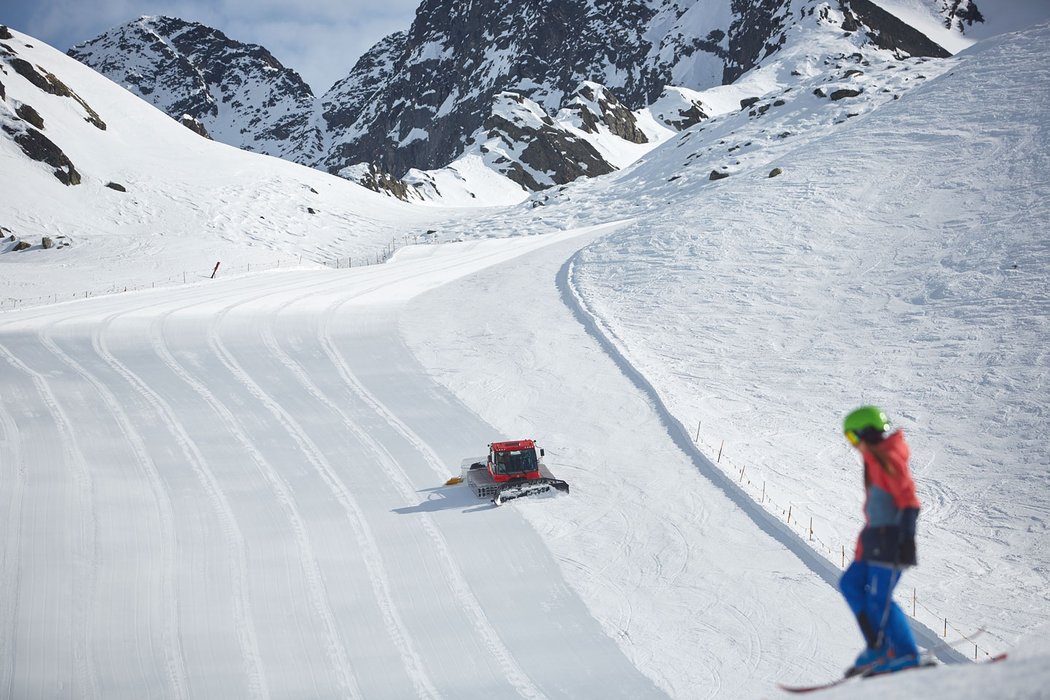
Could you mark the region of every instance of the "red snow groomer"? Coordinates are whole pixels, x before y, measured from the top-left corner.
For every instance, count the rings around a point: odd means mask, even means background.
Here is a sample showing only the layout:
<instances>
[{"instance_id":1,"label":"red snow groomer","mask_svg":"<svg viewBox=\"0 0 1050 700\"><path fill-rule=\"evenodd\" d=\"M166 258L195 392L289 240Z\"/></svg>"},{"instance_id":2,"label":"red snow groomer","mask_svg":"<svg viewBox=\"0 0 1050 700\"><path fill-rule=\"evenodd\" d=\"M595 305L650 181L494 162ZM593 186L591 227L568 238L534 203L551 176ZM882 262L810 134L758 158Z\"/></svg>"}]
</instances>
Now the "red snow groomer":
<instances>
[{"instance_id":1,"label":"red snow groomer","mask_svg":"<svg viewBox=\"0 0 1050 700\"><path fill-rule=\"evenodd\" d=\"M540 459L544 454L544 450L537 447L534 440L521 440L490 443L486 462L466 460L463 465L463 476L450 479L448 484L465 482L479 498L490 498L494 504L499 505L506 501L549 491L553 489L569 493L569 484L554 477Z\"/></svg>"}]
</instances>

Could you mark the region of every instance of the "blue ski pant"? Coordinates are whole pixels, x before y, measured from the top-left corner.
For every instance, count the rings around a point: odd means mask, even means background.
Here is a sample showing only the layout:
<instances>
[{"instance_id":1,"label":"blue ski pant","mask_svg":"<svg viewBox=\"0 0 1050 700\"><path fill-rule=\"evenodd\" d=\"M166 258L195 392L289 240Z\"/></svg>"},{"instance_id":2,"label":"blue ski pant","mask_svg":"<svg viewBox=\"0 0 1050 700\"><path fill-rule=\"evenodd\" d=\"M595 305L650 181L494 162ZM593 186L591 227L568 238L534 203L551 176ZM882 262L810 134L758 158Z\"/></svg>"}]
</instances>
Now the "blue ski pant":
<instances>
[{"instance_id":1,"label":"blue ski pant","mask_svg":"<svg viewBox=\"0 0 1050 700\"><path fill-rule=\"evenodd\" d=\"M906 614L891 598L902 572L902 568L865 561L854 561L841 576L839 586L849 607L857 618L869 647L892 652L895 657L919 654Z\"/></svg>"}]
</instances>

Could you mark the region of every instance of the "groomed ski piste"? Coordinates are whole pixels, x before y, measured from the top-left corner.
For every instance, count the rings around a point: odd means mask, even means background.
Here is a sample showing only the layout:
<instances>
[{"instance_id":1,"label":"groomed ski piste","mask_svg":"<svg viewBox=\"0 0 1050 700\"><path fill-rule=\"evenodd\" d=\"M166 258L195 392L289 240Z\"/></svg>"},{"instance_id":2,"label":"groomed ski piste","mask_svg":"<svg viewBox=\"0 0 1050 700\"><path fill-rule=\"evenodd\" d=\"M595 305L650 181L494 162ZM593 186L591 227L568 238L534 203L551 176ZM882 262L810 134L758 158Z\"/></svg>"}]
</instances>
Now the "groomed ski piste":
<instances>
[{"instance_id":1,"label":"groomed ski piste","mask_svg":"<svg viewBox=\"0 0 1050 700\"><path fill-rule=\"evenodd\" d=\"M702 183L721 151L675 180L688 154L689 131L622 173L560 190L545 207L469 212L403 206L311 171L197 140L58 53L36 45L34 58L68 81L122 139L181 154L156 181L147 177L150 153L106 161L89 140L65 147L90 178L71 194L3 142L4 188L17 226L71 232L85 220L72 249L3 255L5 297L46 298L125 279L140 287L193 265L197 282L3 311L0 322L0 697L774 697L777 683L818 683L838 676L859 649L859 633L833 584L840 563L756 497L706 443L726 439L728 455L777 499L814 513L822 539L849 546L860 519L859 466L839 435L840 414L862 400L884 404L910 434L921 498L920 565L902 583L981 646L981 654L1009 650L1010 660L987 667L968 663L973 645L939 650L948 667L848 683L823 697L1046 697L1049 496L1039 427L1046 410L1048 185L1048 26L990 42L943 64L923 64L924 85L821 138L805 136L806 120L828 119L814 101L796 104L799 144L748 154L725 182ZM536 437L572 494L520 499L497 508L443 482L494 438ZM280 254L305 220L311 245L361 252L428 225L461 242L401 247L386 264L335 270L314 266L204 279L215 259L264 261ZM139 194L111 206L101 185L117 165ZM760 133L727 117L706 127L744 142ZM916 629L923 647L938 647L943 630L920 614ZM322 201L320 219L304 215L293 199L305 191ZM859 255L869 247L895 252L883 261ZM250 173L264 187L233 187ZM784 167L783 181L765 178L772 165Z\"/></svg>"}]
</instances>

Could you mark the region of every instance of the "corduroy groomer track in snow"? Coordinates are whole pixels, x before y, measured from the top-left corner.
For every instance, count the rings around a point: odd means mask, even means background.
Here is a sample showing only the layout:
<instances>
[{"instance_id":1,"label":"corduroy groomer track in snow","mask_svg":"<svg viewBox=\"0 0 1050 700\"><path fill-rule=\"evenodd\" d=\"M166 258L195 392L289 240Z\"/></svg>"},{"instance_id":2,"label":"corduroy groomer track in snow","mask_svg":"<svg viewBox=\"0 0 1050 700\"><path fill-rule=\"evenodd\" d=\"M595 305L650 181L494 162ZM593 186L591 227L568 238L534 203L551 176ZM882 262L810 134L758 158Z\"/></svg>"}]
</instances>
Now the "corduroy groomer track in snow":
<instances>
[{"instance_id":1,"label":"corduroy groomer track in snow","mask_svg":"<svg viewBox=\"0 0 1050 700\"><path fill-rule=\"evenodd\" d=\"M918 0L633 1L611 21L589 0L576 7L594 34L574 47L599 62L549 54L544 75L513 77L537 58L515 34L541 2L469 4L503 29L445 36L441 0L425 3L415 33L394 34L343 87L355 96L385 71L402 71L365 121L334 125L347 134L378 128L357 144L396 143L398 162L457 151L445 167L392 179L363 162L379 192L325 171L233 147L267 142L278 155L296 148L279 127L285 103L269 99L289 74L254 49L191 21L143 18L126 25L156 32L164 46L108 39L95 43L119 84L28 34L0 25L0 698L762 698L835 679L878 642L837 589L865 519L862 459L843 435L843 417L859 406L878 406L907 437L917 519L917 564L896 577L894 645L914 640L938 665L824 687L821 697L1044 697L1050 680L1050 485L1044 452L1050 339L1050 10L1004 0L971 27L975 4ZM125 88L133 80L163 105L210 74L207 99L269 118L255 125L223 107L216 136L244 135L244 144L210 141ZM500 505L487 451L535 450L548 491L512 483ZM455 108L465 141L432 151L441 109ZM616 62L602 62L600 48L623 34ZM468 71L448 69L462 56L479 58ZM743 60L751 37L766 50ZM470 479L474 462L493 484Z\"/></svg>"}]
</instances>

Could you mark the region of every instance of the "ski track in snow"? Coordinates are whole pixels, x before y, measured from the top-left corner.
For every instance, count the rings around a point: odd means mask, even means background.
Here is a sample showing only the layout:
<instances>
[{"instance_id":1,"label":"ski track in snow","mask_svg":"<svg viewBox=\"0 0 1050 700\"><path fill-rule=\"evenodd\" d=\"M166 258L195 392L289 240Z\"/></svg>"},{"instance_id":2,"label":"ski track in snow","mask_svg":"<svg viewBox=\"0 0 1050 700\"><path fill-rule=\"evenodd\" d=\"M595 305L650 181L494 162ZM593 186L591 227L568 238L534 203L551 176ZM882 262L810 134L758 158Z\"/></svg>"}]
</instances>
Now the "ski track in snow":
<instances>
[{"instance_id":1,"label":"ski track in snow","mask_svg":"<svg viewBox=\"0 0 1050 700\"><path fill-rule=\"evenodd\" d=\"M105 333L116 319L111 317L103 326L98 340L103 359L129 383L154 409L161 418L181 454L189 465L203 493L204 500L209 503L218 522L218 528L223 537L226 556L223 561L229 568L234 624L241 661L247 678L247 691L256 698L269 695L254 622L248 581L247 544L229 497L217 475L211 468L171 402L149 385L148 381L131 368L127 360L121 361L105 339ZM135 337L121 333L120 337Z\"/></svg>"},{"instance_id":2,"label":"ski track in snow","mask_svg":"<svg viewBox=\"0 0 1050 700\"><path fill-rule=\"evenodd\" d=\"M525 239L388 272L294 274L233 281L222 298L200 288L103 299L42 309L27 327L17 319L0 327L0 362L14 369L0 406L0 445L3 449L5 534L0 619L13 632L0 635L0 690L12 697L71 691L82 697L296 696L397 697L565 696L592 689L606 696L651 696L659 692L623 660L563 583L541 541L513 509L494 509L458 491L433 500L453 458L413 424L373 375L391 347L398 366L412 366L411 354L397 337L397 306L376 303L422 274L440 280L480 270L548 242ZM53 525L62 500L71 569L28 548L29 523ZM492 434L464 407L433 385L424 396L431 409L459 411L470 435ZM524 574L539 596L489 616L503 589ZM537 647L517 630L547 629L562 640ZM40 583L46 579L73 587L63 609L53 607L62 597ZM24 627L30 611L50 622L50 636ZM502 542L519 542L519 556L485 556ZM51 465L55 486L35 482L39 460ZM545 605L559 612L553 625L543 622ZM478 451L478 437L454 451Z\"/></svg>"},{"instance_id":3,"label":"ski track in snow","mask_svg":"<svg viewBox=\"0 0 1050 700\"><path fill-rule=\"evenodd\" d=\"M165 658L166 680L177 697L186 697L186 672L177 635L178 606L174 591L174 527L171 503L143 439L133 426L124 408L108 386L62 349L52 334L53 322L40 336L44 347L76 373L95 390L104 405L94 415L111 415L118 425L121 441L134 452L135 461L148 475L150 498L148 504L138 504L131 493L121 505L100 512L100 519L108 518L107 528L120 529L119 514L133 513L143 532L153 531L145 524L155 517L159 522L159 542L141 545L137 554L146 558L148 552L159 551L160 583L150 585L149 596L153 609L163 610L160 635ZM96 334L89 345L79 338L80 347L71 350L77 357L88 358L93 350L98 357L101 353ZM126 664L132 656L150 648L150 639L140 639L115 660ZM136 662L144 677L149 661L139 658ZM131 479L134 473L108 475L114 479ZM105 621L97 614L91 624L104 627ZM105 591L121 581L111 577ZM120 470L121 459L107 455ZM98 539L104 545L106 540L100 534ZM142 630L135 630L131 635L138 636ZM91 399L84 393L85 403ZM119 592L113 597L120 599Z\"/></svg>"},{"instance_id":4,"label":"ski track in snow","mask_svg":"<svg viewBox=\"0 0 1050 700\"><path fill-rule=\"evenodd\" d=\"M60 625L56 624L50 636L50 643L57 647L69 646L68 659L72 663L71 678L74 693L98 698L98 685L92 660L91 630L87 618L95 597L95 588L97 584L96 556L97 530L93 480L69 416L62 406L44 373L32 367L7 349L0 345L0 352L12 366L29 376L49 415L60 440L64 459L53 461L52 469L61 469L61 464L70 467L71 480L66 511L68 562L72 575L70 597L62 603L68 607L67 616L71 623L70 634L66 635ZM46 445L48 441L45 435L39 435L40 444ZM41 431L40 423L34 423L35 432ZM35 513L39 516L50 509L44 508Z\"/></svg>"},{"instance_id":5,"label":"ski track in snow","mask_svg":"<svg viewBox=\"0 0 1050 700\"><path fill-rule=\"evenodd\" d=\"M20 438L14 418L6 408L4 402L0 402L0 429L7 458L0 462L0 477L6 486L0 493L2 512L8 513L7 522L3 523L4 545L0 555L0 583L5 594L0 597L0 629L13 630L19 617L19 603L21 596L22 571L19 565L22 555L22 521L27 475L19 442ZM0 635L0 695L13 698L14 664L16 649L16 641L13 635Z\"/></svg>"},{"instance_id":6,"label":"ski track in snow","mask_svg":"<svg viewBox=\"0 0 1050 700\"><path fill-rule=\"evenodd\" d=\"M260 451L232 412L208 385L196 379L173 355L163 329L166 320L175 312L170 312L156 323L153 337L155 350L165 363L211 407L254 463L260 476L270 489L287 520L294 539L300 567L306 580L306 596L323 626L324 645L330 666L338 677L340 693L356 698L361 697L361 691L346 661L346 653L335 627L334 616L326 601L324 587L313 545L289 484ZM207 345L226 368L258 398L262 398L259 391L219 341L216 328L225 316L226 311L216 315L206 333ZM207 373L214 382L216 373ZM180 340L185 341L187 335L181 335Z\"/></svg>"}]
</instances>

